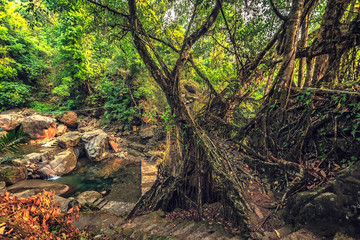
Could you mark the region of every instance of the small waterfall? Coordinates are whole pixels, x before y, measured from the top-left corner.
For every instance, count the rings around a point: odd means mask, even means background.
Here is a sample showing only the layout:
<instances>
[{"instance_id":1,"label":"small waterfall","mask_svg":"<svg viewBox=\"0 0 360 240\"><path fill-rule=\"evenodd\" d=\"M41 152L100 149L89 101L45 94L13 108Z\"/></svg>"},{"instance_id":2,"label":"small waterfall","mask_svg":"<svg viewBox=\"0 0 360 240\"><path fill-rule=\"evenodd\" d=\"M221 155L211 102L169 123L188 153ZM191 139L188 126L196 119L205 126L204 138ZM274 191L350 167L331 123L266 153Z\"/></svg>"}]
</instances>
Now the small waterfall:
<instances>
[{"instance_id":1,"label":"small waterfall","mask_svg":"<svg viewBox=\"0 0 360 240\"><path fill-rule=\"evenodd\" d=\"M46 180L50 181L54 181L62 177L57 175L52 175L50 174Z\"/></svg>"}]
</instances>

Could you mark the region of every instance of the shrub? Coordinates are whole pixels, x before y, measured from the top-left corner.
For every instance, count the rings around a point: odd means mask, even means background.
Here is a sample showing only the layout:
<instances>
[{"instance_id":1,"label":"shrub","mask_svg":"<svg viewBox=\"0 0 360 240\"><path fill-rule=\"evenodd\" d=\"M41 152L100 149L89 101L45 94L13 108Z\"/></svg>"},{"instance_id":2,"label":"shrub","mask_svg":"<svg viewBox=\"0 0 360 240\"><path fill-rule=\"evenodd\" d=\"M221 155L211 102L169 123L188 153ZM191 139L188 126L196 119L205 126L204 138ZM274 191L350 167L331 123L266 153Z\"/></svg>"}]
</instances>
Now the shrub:
<instances>
[{"instance_id":1,"label":"shrub","mask_svg":"<svg viewBox=\"0 0 360 240\"><path fill-rule=\"evenodd\" d=\"M106 100L105 105L107 109L104 115L106 119L118 121L125 124L127 129L130 127L134 120L140 116L136 106L131 98L131 94L129 93L129 89L126 85L123 80L119 80L115 83L112 82L104 78L102 86L102 90Z\"/></svg>"},{"instance_id":2,"label":"shrub","mask_svg":"<svg viewBox=\"0 0 360 240\"><path fill-rule=\"evenodd\" d=\"M77 219L79 210L80 210L78 205L68 211L66 214L61 213L59 207L55 204L54 197L54 193L45 191L42 193L26 198L19 198L12 196L7 192L2 196L0 196L0 216L1 220L0 227L0 238L5 237L8 239L87 239L88 237L86 233L80 231L73 226L73 214Z\"/></svg>"},{"instance_id":3,"label":"shrub","mask_svg":"<svg viewBox=\"0 0 360 240\"><path fill-rule=\"evenodd\" d=\"M7 109L26 106L31 100L30 89L31 91L31 86L16 82L10 82L2 81L4 82L0 82L0 110L2 111Z\"/></svg>"}]
</instances>

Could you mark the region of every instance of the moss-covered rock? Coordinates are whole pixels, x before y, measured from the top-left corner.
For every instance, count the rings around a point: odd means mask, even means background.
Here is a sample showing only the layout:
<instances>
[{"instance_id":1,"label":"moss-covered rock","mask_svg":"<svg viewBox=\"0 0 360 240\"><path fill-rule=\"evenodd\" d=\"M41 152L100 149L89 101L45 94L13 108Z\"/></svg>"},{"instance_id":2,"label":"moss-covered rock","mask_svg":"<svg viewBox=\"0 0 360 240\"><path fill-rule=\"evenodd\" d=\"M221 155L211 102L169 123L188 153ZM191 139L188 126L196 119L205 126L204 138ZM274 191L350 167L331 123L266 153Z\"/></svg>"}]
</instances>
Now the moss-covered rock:
<instances>
[{"instance_id":1,"label":"moss-covered rock","mask_svg":"<svg viewBox=\"0 0 360 240\"><path fill-rule=\"evenodd\" d=\"M0 165L0 181L4 181L8 184L14 184L22 180L26 180L27 178L27 170L25 166L20 166L4 165Z\"/></svg>"}]
</instances>

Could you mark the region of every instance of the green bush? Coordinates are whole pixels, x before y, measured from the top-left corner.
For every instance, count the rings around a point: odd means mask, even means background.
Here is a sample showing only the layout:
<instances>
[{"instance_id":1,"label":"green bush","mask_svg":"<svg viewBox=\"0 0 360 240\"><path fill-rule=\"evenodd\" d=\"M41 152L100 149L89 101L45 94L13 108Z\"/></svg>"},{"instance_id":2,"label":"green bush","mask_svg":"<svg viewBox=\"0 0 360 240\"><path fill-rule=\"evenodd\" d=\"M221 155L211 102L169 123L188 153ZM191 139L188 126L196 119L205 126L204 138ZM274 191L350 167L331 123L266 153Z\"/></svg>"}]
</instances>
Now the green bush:
<instances>
[{"instance_id":1,"label":"green bush","mask_svg":"<svg viewBox=\"0 0 360 240\"><path fill-rule=\"evenodd\" d=\"M118 121L125 124L128 129L135 119L140 116L136 106L131 98L128 87L126 85L123 80L119 80L115 83L112 82L105 78L104 77L102 85L102 91L105 97L105 103L106 111L104 115L105 118L111 121L111 120Z\"/></svg>"},{"instance_id":2,"label":"green bush","mask_svg":"<svg viewBox=\"0 0 360 240\"><path fill-rule=\"evenodd\" d=\"M26 106L31 100L31 93L30 95L31 86L16 82L10 82L2 81L4 82L0 82L0 110L2 111L13 108Z\"/></svg>"}]
</instances>

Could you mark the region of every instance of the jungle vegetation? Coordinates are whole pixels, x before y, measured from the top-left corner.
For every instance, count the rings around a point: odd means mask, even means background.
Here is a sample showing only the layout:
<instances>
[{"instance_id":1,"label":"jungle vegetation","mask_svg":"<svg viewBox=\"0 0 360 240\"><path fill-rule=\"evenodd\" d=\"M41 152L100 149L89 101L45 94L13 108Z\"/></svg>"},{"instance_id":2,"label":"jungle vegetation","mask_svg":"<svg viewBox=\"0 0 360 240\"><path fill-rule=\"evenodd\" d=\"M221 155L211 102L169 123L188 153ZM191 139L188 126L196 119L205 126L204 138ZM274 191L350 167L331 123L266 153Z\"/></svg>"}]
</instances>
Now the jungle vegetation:
<instances>
[{"instance_id":1,"label":"jungle vegetation","mask_svg":"<svg viewBox=\"0 0 360 240\"><path fill-rule=\"evenodd\" d=\"M286 178L272 173L273 180L284 195L283 200L305 186L309 189L325 183L329 174L353 164L359 159L360 127L360 51L360 0L200 0L130 0L126 1L104 0L17 0L4 0L0 4L0 110L28 107L44 113L80 109L102 109L101 117L103 124L118 123L129 129L131 125L139 125L144 120L164 122L168 125L168 143L171 148L167 160L163 162L158 179L152 188L138 203L130 215L149 210L183 208L196 206L200 218L203 204L222 198L229 210L229 219L243 226L244 234L251 231L257 219L249 206L248 197L244 195L244 176L248 167L258 170L265 168L282 169L289 172ZM215 137L231 139L242 154L241 164L228 157L214 141ZM196 89L198 96L190 106L184 95L186 85ZM309 166L318 160L317 170ZM265 169L262 174L270 174Z\"/></svg>"}]
</instances>

